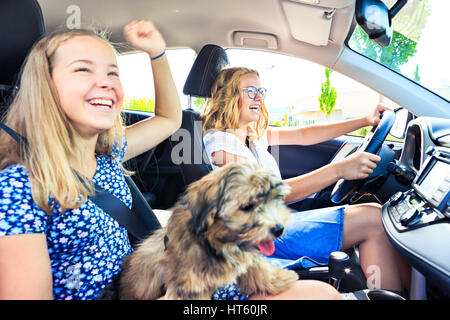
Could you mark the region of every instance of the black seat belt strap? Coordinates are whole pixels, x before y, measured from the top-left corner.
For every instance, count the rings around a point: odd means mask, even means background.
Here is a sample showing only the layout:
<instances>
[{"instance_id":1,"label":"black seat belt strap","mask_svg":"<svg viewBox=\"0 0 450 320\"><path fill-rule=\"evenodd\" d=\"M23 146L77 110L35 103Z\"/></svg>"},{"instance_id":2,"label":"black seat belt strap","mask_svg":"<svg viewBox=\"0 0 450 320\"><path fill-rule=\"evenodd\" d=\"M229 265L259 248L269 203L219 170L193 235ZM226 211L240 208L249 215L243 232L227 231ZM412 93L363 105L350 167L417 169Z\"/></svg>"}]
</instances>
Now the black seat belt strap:
<instances>
[{"instance_id":1,"label":"black seat belt strap","mask_svg":"<svg viewBox=\"0 0 450 320\"><path fill-rule=\"evenodd\" d=\"M0 129L2 129L21 145L28 149L28 144L25 138L23 137L15 131L10 128L1 122L0 123Z\"/></svg>"},{"instance_id":2,"label":"black seat belt strap","mask_svg":"<svg viewBox=\"0 0 450 320\"><path fill-rule=\"evenodd\" d=\"M96 184L94 184L95 189L95 193L94 197L89 197L94 203L113 218L133 236L136 240L142 240L153 231L161 227L151 208L142 196L130 177L125 177L128 185L129 185L133 200L133 207L138 206L141 210L146 210L145 214L138 214L134 212L129 208L119 199ZM28 144L26 139L12 129L0 122L0 129L2 129L21 145L28 149ZM78 173L74 172L79 177Z\"/></svg>"},{"instance_id":3,"label":"black seat belt strap","mask_svg":"<svg viewBox=\"0 0 450 320\"><path fill-rule=\"evenodd\" d=\"M149 231L147 227L146 223L143 222L141 218L137 215L120 200L107 191L96 184L94 184L95 188L95 196L88 198L104 211L109 214L123 227L134 237L139 240L144 239L148 235Z\"/></svg>"}]
</instances>

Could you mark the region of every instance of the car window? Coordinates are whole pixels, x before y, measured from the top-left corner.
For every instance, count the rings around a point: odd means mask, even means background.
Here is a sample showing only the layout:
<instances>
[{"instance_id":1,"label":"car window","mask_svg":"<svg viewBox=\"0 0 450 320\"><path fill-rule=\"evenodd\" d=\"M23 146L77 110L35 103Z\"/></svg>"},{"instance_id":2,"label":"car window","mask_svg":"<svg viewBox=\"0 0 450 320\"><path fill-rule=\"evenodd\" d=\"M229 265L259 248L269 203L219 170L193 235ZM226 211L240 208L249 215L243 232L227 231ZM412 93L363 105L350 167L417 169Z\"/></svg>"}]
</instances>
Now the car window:
<instances>
[{"instance_id":1,"label":"car window","mask_svg":"<svg viewBox=\"0 0 450 320\"><path fill-rule=\"evenodd\" d=\"M124 90L124 100L123 109L150 112L154 112L155 97L152 73L150 59L146 53L136 53L126 54L118 56L118 62L120 77ZM166 51L173 78L179 94L183 108L187 106L188 97L184 95L182 91L185 82L196 56L195 51L189 48L183 48L181 49L171 49Z\"/></svg>"},{"instance_id":2,"label":"car window","mask_svg":"<svg viewBox=\"0 0 450 320\"><path fill-rule=\"evenodd\" d=\"M394 109L399 106L395 103L371 89L341 74L314 63L298 58L274 53L245 49L226 49L231 66L241 66L256 69L260 75L262 86L268 89L265 102L269 112L269 124L273 126L302 126L355 118L367 115L380 102ZM351 134L364 136L371 128L363 128Z\"/></svg>"},{"instance_id":3,"label":"car window","mask_svg":"<svg viewBox=\"0 0 450 320\"><path fill-rule=\"evenodd\" d=\"M369 40L368 36L360 27L356 27L348 43L350 48L384 65L423 86L444 98L450 101L450 60L448 54L450 48L447 35L448 25L447 14L450 10L450 1L423 0L421 1L409 1L392 20L393 33L390 45L386 47L382 47ZM395 2L394 0L383 0L387 7L391 8Z\"/></svg>"}]
</instances>

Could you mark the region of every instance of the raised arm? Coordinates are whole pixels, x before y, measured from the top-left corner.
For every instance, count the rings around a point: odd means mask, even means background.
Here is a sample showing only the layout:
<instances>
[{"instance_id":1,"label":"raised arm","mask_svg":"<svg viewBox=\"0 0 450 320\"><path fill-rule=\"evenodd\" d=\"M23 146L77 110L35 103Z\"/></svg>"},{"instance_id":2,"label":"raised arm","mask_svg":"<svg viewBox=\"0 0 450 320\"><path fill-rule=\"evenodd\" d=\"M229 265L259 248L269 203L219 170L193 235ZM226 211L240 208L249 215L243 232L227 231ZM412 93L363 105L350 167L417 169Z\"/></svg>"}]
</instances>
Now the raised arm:
<instances>
[{"instance_id":1,"label":"raised arm","mask_svg":"<svg viewBox=\"0 0 450 320\"><path fill-rule=\"evenodd\" d=\"M269 145L311 145L327 141L353 131L365 126L373 126L378 124L382 113L389 108L379 104L375 108L371 113L364 117L337 122L320 124L297 128L275 128L269 127L267 133Z\"/></svg>"},{"instance_id":2,"label":"raised arm","mask_svg":"<svg viewBox=\"0 0 450 320\"><path fill-rule=\"evenodd\" d=\"M145 52L149 55L149 59L153 58L151 62L153 76L155 89L155 115L126 128L127 145L128 145L124 160L125 161L149 150L168 137L180 127L182 118L181 103L170 70L167 58L165 54L166 45L163 38L151 21L133 21L124 28L124 35L128 42L136 48Z\"/></svg>"}]
</instances>

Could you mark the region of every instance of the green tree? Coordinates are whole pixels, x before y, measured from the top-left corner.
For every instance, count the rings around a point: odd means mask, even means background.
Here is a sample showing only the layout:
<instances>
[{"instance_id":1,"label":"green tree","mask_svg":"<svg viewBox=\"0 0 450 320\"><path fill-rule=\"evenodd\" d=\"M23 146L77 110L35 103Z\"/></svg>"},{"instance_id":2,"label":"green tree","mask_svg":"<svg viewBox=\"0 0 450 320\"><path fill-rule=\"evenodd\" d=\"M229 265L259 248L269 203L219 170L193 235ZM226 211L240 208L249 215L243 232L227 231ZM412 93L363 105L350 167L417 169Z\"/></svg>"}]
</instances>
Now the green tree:
<instances>
[{"instance_id":1,"label":"green tree","mask_svg":"<svg viewBox=\"0 0 450 320\"><path fill-rule=\"evenodd\" d=\"M357 130L356 133L357 135L365 137L369 131L370 131L372 127L370 126L365 126L367 127L363 127Z\"/></svg>"},{"instance_id":2,"label":"green tree","mask_svg":"<svg viewBox=\"0 0 450 320\"><path fill-rule=\"evenodd\" d=\"M320 105L320 109L327 117L331 114L336 103L337 93L335 87L331 86L330 81L330 75L332 72L332 70L328 68L325 68L325 72L326 80L321 85L321 92L318 98L318 100Z\"/></svg>"},{"instance_id":3,"label":"green tree","mask_svg":"<svg viewBox=\"0 0 450 320\"><path fill-rule=\"evenodd\" d=\"M416 48L419 41L431 15L432 8L428 0L423 0L419 1L409 1L394 18L392 22L393 34L390 45L384 48L379 46L370 40L365 32L357 25L349 43L353 49L374 60L379 62L396 71L399 72L401 66L408 62L409 58L414 56L416 52ZM416 64L416 68L413 76L415 81L420 83L419 68ZM395 1L390 1L391 4Z\"/></svg>"},{"instance_id":4,"label":"green tree","mask_svg":"<svg viewBox=\"0 0 450 320\"><path fill-rule=\"evenodd\" d=\"M153 112L154 112L155 108L155 99L153 98L148 98L142 97L144 98L125 98L123 104L122 109L138 111Z\"/></svg>"},{"instance_id":5,"label":"green tree","mask_svg":"<svg viewBox=\"0 0 450 320\"><path fill-rule=\"evenodd\" d=\"M280 127L284 126L282 122L279 120L275 121L273 121L269 122L270 127L271 126L275 126Z\"/></svg>"},{"instance_id":6,"label":"green tree","mask_svg":"<svg viewBox=\"0 0 450 320\"><path fill-rule=\"evenodd\" d=\"M419 74L419 67L417 63L416 66L414 73L414 81L418 83L422 82L421 81L421 78Z\"/></svg>"},{"instance_id":7,"label":"green tree","mask_svg":"<svg viewBox=\"0 0 450 320\"><path fill-rule=\"evenodd\" d=\"M206 99L201 97L194 97L192 100L194 105L197 110L202 110L206 102Z\"/></svg>"},{"instance_id":8,"label":"green tree","mask_svg":"<svg viewBox=\"0 0 450 320\"><path fill-rule=\"evenodd\" d=\"M417 43L415 41L408 38L399 33L394 30L390 45L387 47L382 47L371 41L366 33L358 26L355 30L351 39L351 45L355 50L376 61L400 73L400 67L408 61L416 52Z\"/></svg>"},{"instance_id":9,"label":"green tree","mask_svg":"<svg viewBox=\"0 0 450 320\"><path fill-rule=\"evenodd\" d=\"M419 1L408 1L408 2L398 15L396 15L392 22L392 26L396 31L417 42L419 42L422 35L424 29L427 24L432 12L432 7L428 0L423 0Z\"/></svg>"}]
</instances>

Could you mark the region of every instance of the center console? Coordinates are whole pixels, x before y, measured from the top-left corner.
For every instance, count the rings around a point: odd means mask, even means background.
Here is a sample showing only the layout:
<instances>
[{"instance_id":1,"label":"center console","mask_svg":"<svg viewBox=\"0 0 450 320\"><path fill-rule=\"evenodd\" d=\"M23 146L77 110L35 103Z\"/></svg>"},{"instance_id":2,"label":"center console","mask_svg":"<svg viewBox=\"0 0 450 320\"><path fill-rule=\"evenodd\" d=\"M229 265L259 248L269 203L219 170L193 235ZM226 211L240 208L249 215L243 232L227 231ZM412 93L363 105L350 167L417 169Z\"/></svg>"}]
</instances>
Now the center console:
<instances>
[{"instance_id":1,"label":"center console","mask_svg":"<svg viewBox=\"0 0 450 320\"><path fill-rule=\"evenodd\" d=\"M408 263L445 292L450 292L450 212L449 208L450 202L450 148L436 147L426 151L428 156L413 183L411 189L404 192L397 192L385 204L382 209L382 221L387 235L392 244Z\"/></svg>"},{"instance_id":2,"label":"center console","mask_svg":"<svg viewBox=\"0 0 450 320\"><path fill-rule=\"evenodd\" d=\"M413 184L413 188L405 192L398 192L389 199L389 205L387 209L389 216L398 232L405 232L432 224L441 222L446 219L450 218L450 211L449 207L450 203L450 153L442 149L433 149L428 151L429 156L424 164L424 167Z\"/></svg>"}]
</instances>

